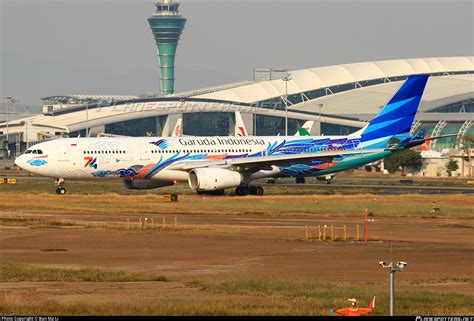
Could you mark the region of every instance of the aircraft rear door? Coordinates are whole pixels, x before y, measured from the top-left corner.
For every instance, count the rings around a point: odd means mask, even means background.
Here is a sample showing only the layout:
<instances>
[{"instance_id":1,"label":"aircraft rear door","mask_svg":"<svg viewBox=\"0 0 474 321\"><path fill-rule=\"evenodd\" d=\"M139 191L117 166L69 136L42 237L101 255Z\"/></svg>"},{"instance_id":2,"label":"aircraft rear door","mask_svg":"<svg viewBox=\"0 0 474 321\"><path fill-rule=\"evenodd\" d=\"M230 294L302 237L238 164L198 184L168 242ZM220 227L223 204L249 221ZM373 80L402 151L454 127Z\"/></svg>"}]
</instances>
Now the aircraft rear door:
<instances>
[{"instance_id":1,"label":"aircraft rear door","mask_svg":"<svg viewBox=\"0 0 474 321\"><path fill-rule=\"evenodd\" d=\"M140 160L150 160L150 156L149 154L150 152L146 143L139 143L138 146L139 146L140 156Z\"/></svg>"}]
</instances>

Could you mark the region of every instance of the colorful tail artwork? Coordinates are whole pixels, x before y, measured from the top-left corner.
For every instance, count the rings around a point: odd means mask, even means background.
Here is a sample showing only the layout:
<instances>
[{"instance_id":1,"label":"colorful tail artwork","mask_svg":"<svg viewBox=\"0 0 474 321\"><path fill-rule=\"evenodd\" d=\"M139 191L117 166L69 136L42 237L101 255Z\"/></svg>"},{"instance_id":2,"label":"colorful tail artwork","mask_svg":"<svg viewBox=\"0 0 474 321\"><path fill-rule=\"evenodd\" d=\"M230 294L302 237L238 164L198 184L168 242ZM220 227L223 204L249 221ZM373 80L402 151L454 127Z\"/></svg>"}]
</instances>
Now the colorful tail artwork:
<instances>
[{"instance_id":1,"label":"colorful tail artwork","mask_svg":"<svg viewBox=\"0 0 474 321\"><path fill-rule=\"evenodd\" d=\"M388 141L395 135L408 135L410 131L413 122L425 88L429 75L416 75L409 76L392 98L370 122L361 135L361 148L382 148L386 146Z\"/></svg>"},{"instance_id":2,"label":"colorful tail artwork","mask_svg":"<svg viewBox=\"0 0 474 321\"><path fill-rule=\"evenodd\" d=\"M181 136L182 132L181 134L182 122L182 118L179 118L172 133L172 137L177 137Z\"/></svg>"},{"instance_id":3,"label":"colorful tail artwork","mask_svg":"<svg viewBox=\"0 0 474 321\"><path fill-rule=\"evenodd\" d=\"M314 124L314 121L306 121L301 128L299 128L297 132L296 131L295 136L311 136L311 134L310 133Z\"/></svg>"}]
</instances>

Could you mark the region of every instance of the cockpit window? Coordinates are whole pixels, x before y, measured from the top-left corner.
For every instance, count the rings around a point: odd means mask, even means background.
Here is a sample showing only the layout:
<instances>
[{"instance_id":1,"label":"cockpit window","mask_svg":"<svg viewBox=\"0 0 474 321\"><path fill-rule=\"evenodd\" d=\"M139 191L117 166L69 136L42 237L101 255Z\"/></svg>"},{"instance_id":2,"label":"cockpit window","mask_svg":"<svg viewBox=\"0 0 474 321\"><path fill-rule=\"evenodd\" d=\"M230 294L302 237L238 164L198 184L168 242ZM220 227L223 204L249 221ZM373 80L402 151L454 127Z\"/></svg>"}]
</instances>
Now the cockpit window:
<instances>
[{"instance_id":1,"label":"cockpit window","mask_svg":"<svg viewBox=\"0 0 474 321\"><path fill-rule=\"evenodd\" d=\"M41 154L39 155L43 154L43 151L41 150L28 150L24 153L27 154L31 154L29 153L36 154Z\"/></svg>"}]
</instances>

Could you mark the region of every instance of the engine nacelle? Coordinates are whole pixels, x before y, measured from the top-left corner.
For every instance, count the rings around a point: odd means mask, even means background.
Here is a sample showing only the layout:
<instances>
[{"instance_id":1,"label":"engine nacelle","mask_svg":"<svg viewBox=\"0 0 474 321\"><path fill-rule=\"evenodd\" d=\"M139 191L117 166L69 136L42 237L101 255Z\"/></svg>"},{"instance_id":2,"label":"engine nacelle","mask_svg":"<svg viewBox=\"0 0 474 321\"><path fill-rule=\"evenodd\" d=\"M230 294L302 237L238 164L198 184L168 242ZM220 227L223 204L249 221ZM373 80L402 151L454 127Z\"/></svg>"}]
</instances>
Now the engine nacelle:
<instances>
[{"instance_id":1,"label":"engine nacelle","mask_svg":"<svg viewBox=\"0 0 474 321\"><path fill-rule=\"evenodd\" d=\"M243 179L242 175L238 172L233 171L225 169L217 168L197 168L190 171L188 181L190 187L195 191L211 191L222 190L228 188L236 187L242 184Z\"/></svg>"},{"instance_id":2,"label":"engine nacelle","mask_svg":"<svg viewBox=\"0 0 474 321\"><path fill-rule=\"evenodd\" d=\"M315 178L320 181L324 181L328 184L330 184L332 180L336 175L334 174L330 174L332 175L318 176Z\"/></svg>"},{"instance_id":3,"label":"engine nacelle","mask_svg":"<svg viewBox=\"0 0 474 321\"><path fill-rule=\"evenodd\" d=\"M133 180L123 180L123 181L125 188L130 189L137 189L141 190L148 189L152 189L169 186L173 185L176 183L173 181L162 181L152 180L140 179L137 179Z\"/></svg>"}]
</instances>

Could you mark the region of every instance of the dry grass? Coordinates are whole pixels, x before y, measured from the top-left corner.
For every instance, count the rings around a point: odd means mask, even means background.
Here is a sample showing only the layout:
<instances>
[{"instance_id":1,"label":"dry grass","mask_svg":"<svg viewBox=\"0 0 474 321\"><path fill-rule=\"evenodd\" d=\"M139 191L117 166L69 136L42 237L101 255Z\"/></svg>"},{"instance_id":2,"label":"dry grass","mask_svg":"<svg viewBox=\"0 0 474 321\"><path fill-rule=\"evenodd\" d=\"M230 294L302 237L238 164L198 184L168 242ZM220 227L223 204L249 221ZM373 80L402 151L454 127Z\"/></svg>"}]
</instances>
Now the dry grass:
<instances>
[{"instance_id":1,"label":"dry grass","mask_svg":"<svg viewBox=\"0 0 474 321\"><path fill-rule=\"evenodd\" d=\"M252 277L248 278L223 281L195 281L187 283L187 287L198 288L202 291L197 296L180 298L144 297L123 302L110 301L101 303L60 303L50 299L46 302L32 302L13 294L7 295L0 307L0 314L32 315L218 315L329 315L333 304L340 308L348 306L347 298L356 297L360 302L359 306L366 306L374 295L377 299L377 304L371 315L388 315L388 296L386 287L370 285L365 286L336 283L305 282L288 279L281 279ZM396 315L470 315L473 296L456 293L438 293L423 291L411 291L398 290L396 300Z\"/></svg>"},{"instance_id":2,"label":"dry grass","mask_svg":"<svg viewBox=\"0 0 474 321\"><path fill-rule=\"evenodd\" d=\"M13 196L9 193L0 193L0 211L6 212L49 213L76 213L114 215L120 214L129 215L164 214L247 214L270 215L316 214L349 215L360 213L367 207L373 215L399 217L474 218L474 198L466 195L411 195L397 196L361 195L306 195L290 196L286 195L257 197L249 196L244 198L238 197L210 197L190 195L181 195L178 203L164 203L162 197L157 195L124 195L112 194L90 195L70 195L60 196L48 194L33 195L28 193ZM437 207L441 208L440 212L434 214L430 212L435 202ZM17 197L21 198L23 202L17 202Z\"/></svg>"},{"instance_id":3,"label":"dry grass","mask_svg":"<svg viewBox=\"0 0 474 321\"><path fill-rule=\"evenodd\" d=\"M198 286L204 291L222 294L228 294L244 296L259 296L285 299L290 300L298 299L304 301L311 302L311 306L320 308L323 315L327 315L333 304L341 308L348 305L346 298L355 297L367 304L373 296L377 297L377 305L372 315L388 315L388 297L386 289L373 286L350 285L337 283L305 282L289 279L247 278L227 281L198 281L190 282L189 286ZM465 315L470 313L474 296L456 293L437 293L425 291L399 291L397 293L397 315ZM300 315L310 313L305 306L295 306L290 313Z\"/></svg>"},{"instance_id":4,"label":"dry grass","mask_svg":"<svg viewBox=\"0 0 474 321\"><path fill-rule=\"evenodd\" d=\"M0 264L0 282L132 282L155 281L167 281L166 277L162 276L145 275L120 271L106 271L88 268L84 269L65 269L46 267L38 265L31 265L2 261Z\"/></svg>"}]
</instances>

